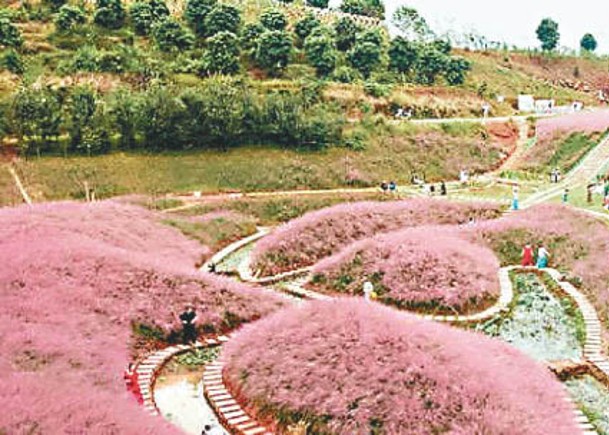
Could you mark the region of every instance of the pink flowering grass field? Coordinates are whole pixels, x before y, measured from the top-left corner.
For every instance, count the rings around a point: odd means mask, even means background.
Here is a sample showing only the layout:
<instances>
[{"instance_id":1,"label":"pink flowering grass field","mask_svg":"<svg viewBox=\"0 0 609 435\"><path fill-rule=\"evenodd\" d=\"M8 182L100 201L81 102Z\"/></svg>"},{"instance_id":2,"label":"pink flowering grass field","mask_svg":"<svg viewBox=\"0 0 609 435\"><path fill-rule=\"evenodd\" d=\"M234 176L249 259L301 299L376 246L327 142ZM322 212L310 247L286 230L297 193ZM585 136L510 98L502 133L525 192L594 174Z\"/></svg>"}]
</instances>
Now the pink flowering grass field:
<instances>
[{"instance_id":1,"label":"pink flowering grass field","mask_svg":"<svg viewBox=\"0 0 609 435\"><path fill-rule=\"evenodd\" d=\"M288 433L288 427L302 421L308 424L307 433L353 434L388 433L430 434L435 433L472 434L535 434L571 435L578 432L561 384L546 369L508 345L477 334L422 320L375 303L343 298L328 302L314 302L285 310L245 327L224 349L226 364L224 376L237 398L262 421L278 424L278 433Z\"/></svg>"},{"instance_id":2,"label":"pink flowering grass field","mask_svg":"<svg viewBox=\"0 0 609 435\"><path fill-rule=\"evenodd\" d=\"M201 332L221 332L274 311L283 304L280 299L251 288L212 276L199 273L193 268L207 249L160 222L156 215L142 208L111 202L101 202L92 204L56 203L0 210L0 343L2 347L0 362L0 433L14 434L31 433L57 434L64 433L111 434L173 433L177 431L161 420L149 416L125 390L122 371L138 351L141 342L162 341L171 337L178 326L176 316L188 301L194 303L198 313Z\"/></svg>"},{"instance_id":3,"label":"pink flowering grass field","mask_svg":"<svg viewBox=\"0 0 609 435\"><path fill-rule=\"evenodd\" d=\"M282 226L259 242L254 251L253 269L260 269L263 275L270 275L311 265L323 258L338 252L344 247L354 242L377 234L414 226L440 224L458 224L466 221L472 216L478 219L487 219L499 216L500 207L486 203L452 203L444 201L428 199L414 199L410 200L389 202L364 202L349 204L343 204L309 213Z\"/></svg>"},{"instance_id":4,"label":"pink flowering grass field","mask_svg":"<svg viewBox=\"0 0 609 435\"><path fill-rule=\"evenodd\" d=\"M313 286L319 290L362 296L364 281L372 282L381 302L410 310L429 312L461 313L481 309L495 302L500 292L498 279L499 261L490 249L470 242L459 236L458 229L443 227L419 227L381 235L354 243L333 256L325 259L315 265L313 272Z\"/></svg>"},{"instance_id":5,"label":"pink flowering grass field","mask_svg":"<svg viewBox=\"0 0 609 435\"><path fill-rule=\"evenodd\" d=\"M537 134L540 140L549 140L557 134L569 134L577 132L584 133L588 133L601 132L609 129L609 110L598 110L590 112L590 111L579 112L567 115L541 119L537 121Z\"/></svg>"},{"instance_id":6,"label":"pink flowering grass field","mask_svg":"<svg viewBox=\"0 0 609 435\"><path fill-rule=\"evenodd\" d=\"M472 240L486 244L493 249L500 259L502 265L519 264L522 247L526 243L530 243L537 247L543 243L550 252L550 266L563 270L574 284L580 287L584 293L588 296L600 315L606 332L609 325L609 228L605 220L599 220L585 213L566 206L545 204L522 211L497 220L479 223L471 232Z\"/></svg>"}]
</instances>

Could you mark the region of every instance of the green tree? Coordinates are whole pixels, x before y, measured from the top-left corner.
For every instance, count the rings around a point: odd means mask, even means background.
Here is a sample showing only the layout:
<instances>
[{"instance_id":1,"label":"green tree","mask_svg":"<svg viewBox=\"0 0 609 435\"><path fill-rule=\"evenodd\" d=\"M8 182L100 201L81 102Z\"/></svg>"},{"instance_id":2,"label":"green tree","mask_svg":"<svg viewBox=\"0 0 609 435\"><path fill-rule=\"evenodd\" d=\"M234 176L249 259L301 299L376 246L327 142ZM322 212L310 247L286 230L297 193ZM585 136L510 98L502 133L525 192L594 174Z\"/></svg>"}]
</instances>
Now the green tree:
<instances>
[{"instance_id":1,"label":"green tree","mask_svg":"<svg viewBox=\"0 0 609 435\"><path fill-rule=\"evenodd\" d=\"M146 148L155 150L174 149L181 149L184 145L184 127L186 120L186 115L185 108L178 95L176 95L175 90L165 87L156 86L151 88L143 94L140 116L138 118L138 128L144 140L144 144Z\"/></svg>"},{"instance_id":2,"label":"green tree","mask_svg":"<svg viewBox=\"0 0 609 435\"><path fill-rule=\"evenodd\" d=\"M345 52L351 49L355 43L357 34L360 32L360 28L353 19L346 17L341 17L336 23L334 28L336 37L336 42L337 48L341 51Z\"/></svg>"},{"instance_id":3,"label":"green tree","mask_svg":"<svg viewBox=\"0 0 609 435\"><path fill-rule=\"evenodd\" d=\"M206 41L206 51L204 55L202 73L208 75L213 73L228 74L233 74L239 71L239 41L235 34L228 32L220 32L215 35Z\"/></svg>"},{"instance_id":4,"label":"green tree","mask_svg":"<svg viewBox=\"0 0 609 435\"><path fill-rule=\"evenodd\" d=\"M428 85L434 84L438 76L446 70L449 59L446 55L438 50L432 45L426 45L421 49L415 68L416 76L416 80L419 84Z\"/></svg>"},{"instance_id":5,"label":"green tree","mask_svg":"<svg viewBox=\"0 0 609 435\"><path fill-rule=\"evenodd\" d=\"M217 33L224 31L238 34L241 23L241 17L240 12L236 7L225 4L218 4L212 9L206 17L204 25L206 36L211 36Z\"/></svg>"},{"instance_id":6,"label":"green tree","mask_svg":"<svg viewBox=\"0 0 609 435\"><path fill-rule=\"evenodd\" d=\"M242 48L249 51L255 49L259 37L267 30L259 23L247 23L242 29L240 37L240 43Z\"/></svg>"},{"instance_id":7,"label":"green tree","mask_svg":"<svg viewBox=\"0 0 609 435\"><path fill-rule=\"evenodd\" d=\"M383 4L381 0L343 0L343 1L339 9L344 12L358 15L362 15L376 18L380 19L384 19L385 9Z\"/></svg>"},{"instance_id":8,"label":"green tree","mask_svg":"<svg viewBox=\"0 0 609 435\"><path fill-rule=\"evenodd\" d=\"M136 134L139 121L141 106L139 95L122 88L112 95L110 101L110 106L109 111L111 119L111 124L117 127L119 135L119 147L122 149L133 149L136 145Z\"/></svg>"},{"instance_id":9,"label":"green tree","mask_svg":"<svg viewBox=\"0 0 609 435\"><path fill-rule=\"evenodd\" d=\"M394 13L392 17L392 22L394 25L400 32L403 37L408 40L419 40L421 41L427 39L432 33L425 19L420 15L416 9L404 5L398 8Z\"/></svg>"},{"instance_id":10,"label":"green tree","mask_svg":"<svg viewBox=\"0 0 609 435\"><path fill-rule=\"evenodd\" d=\"M543 51L551 51L557 48L560 38L559 28L558 23L549 18L544 18L541 22L536 31L537 37L541 43Z\"/></svg>"},{"instance_id":11,"label":"green tree","mask_svg":"<svg viewBox=\"0 0 609 435\"><path fill-rule=\"evenodd\" d=\"M18 75L22 75L25 71L25 65L19 53L13 49L10 49L5 51L0 60L0 65L7 70L12 73Z\"/></svg>"},{"instance_id":12,"label":"green tree","mask_svg":"<svg viewBox=\"0 0 609 435\"><path fill-rule=\"evenodd\" d=\"M365 41L358 41L348 53L347 56L348 61L351 66L362 74L365 78L369 77L372 71L379 67L382 61L382 50L380 46L371 42Z\"/></svg>"},{"instance_id":13,"label":"green tree","mask_svg":"<svg viewBox=\"0 0 609 435\"><path fill-rule=\"evenodd\" d=\"M96 9L94 16L94 22L98 25L110 29L118 29L123 27L126 16L121 0L97 0Z\"/></svg>"},{"instance_id":14,"label":"green tree","mask_svg":"<svg viewBox=\"0 0 609 435\"><path fill-rule=\"evenodd\" d=\"M239 87L231 81L221 77L215 77L207 80L201 94L203 102L203 112L205 116L203 120L203 125L206 134L205 136L211 145L225 150L238 144L242 133L242 123L244 111L243 98L242 93Z\"/></svg>"},{"instance_id":15,"label":"green tree","mask_svg":"<svg viewBox=\"0 0 609 435\"><path fill-rule=\"evenodd\" d=\"M18 134L26 152L34 148L37 154L47 149L54 143L60 133L61 115L62 104L58 94L50 88L37 89L29 88L23 88L15 95L12 103L11 114L13 129Z\"/></svg>"},{"instance_id":16,"label":"green tree","mask_svg":"<svg viewBox=\"0 0 609 435\"><path fill-rule=\"evenodd\" d=\"M258 41L255 54L255 60L257 64L271 74L274 75L286 68L289 62L292 51L292 39L289 33L281 31L267 31L261 35Z\"/></svg>"},{"instance_id":17,"label":"green tree","mask_svg":"<svg viewBox=\"0 0 609 435\"><path fill-rule=\"evenodd\" d=\"M131 23L136 34L141 35L148 35L151 31L154 23L152 13L152 8L149 2L137 1L130 5L129 12Z\"/></svg>"},{"instance_id":18,"label":"green tree","mask_svg":"<svg viewBox=\"0 0 609 435\"><path fill-rule=\"evenodd\" d=\"M44 0L44 2L43 3L49 6L53 12L57 12L61 7L67 3L67 0Z\"/></svg>"},{"instance_id":19,"label":"green tree","mask_svg":"<svg viewBox=\"0 0 609 435\"><path fill-rule=\"evenodd\" d=\"M169 52L174 51L181 51L189 49L194 45L194 35L186 28L181 26L179 22L172 17L168 17L157 24L153 27L153 36L158 47L163 51Z\"/></svg>"},{"instance_id":20,"label":"green tree","mask_svg":"<svg viewBox=\"0 0 609 435\"><path fill-rule=\"evenodd\" d=\"M580 42L580 46L582 50L589 52L594 52L596 49L598 44L596 39L592 34L588 33L587 33L582 38Z\"/></svg>"},{"instance_id":21,"label":"green tree","mask_svg":"<svg viewBox=\"0 0 609 435\"><path fill-rule=\"evenodd\" d=\"M151 8L151 11L153 22L161 21L169 16L170 12L164 0L149 0L149 4Z\"/></svg>"},{"instance_id":22,"label":"green tree","mask_svg":"<svg viewBox=\"0 0 609 435\"><path fill-rule=\"evenodd\" d=\"M77 26L84 24L86 22L86 18L85 14L81 8L75 6L69 5L64 5L59 8L59 10L55 18L55 23L56 27L59 32L67 32L71 30Z\"/></svg>"},{"instance_id":23,"label":"green tree","mask_svg":"<svg viewBox=\"0 0 609 435\"><path fill-rule=\"evenodd\" d=\"M449 85L460 85L464 83L468 73L471 69L471 62L464 58L456 56L448 59L445 67L444 76Z\"/></svg>"},{"instance_id":24,"label":"green tree","mask_svg":"<svg viewBox=\"0 0 609 435\"><path fill-rule=\"evenodd\" d=\"M294 31L298 38L303 41L310 35L313 30L321 25L321 22L312 13L308 13L305 17L300 20L295 24Z\"/></svg>"},{"instance_id":25,"label":"green tree","mask_svg":"<svg viewBox=\"0 0 609 435\"><path fill-rule=\"evenodd\" d=\"M324 77L330 74L335 69L337 61L337 52L333 38L326 29L319 27L312 32L306 39L304 45L305 52L310 64L315 67L318 76Z\"/></svg>"},{"instance_id":26,"label":"green tree","mask_svg":"<svg viewBox=\"0 0 609 435\"><path fill-rule=\"evenodd\" d=\"M322 8L327 8L329 4L329 0L306 0L306 4L313 7Z\"/></svg>"},{"instance_id":27,"label":"green tree","mask_svg":"<svg viewBox=\"0 0 609 435\"><path fill-rule=\"evenodd\" d=\"M420 48L419 45L408 40L401 36L398 36L391 41L388 53L390 60L390 68L400 73L404 74L412 72L417 62Z\"/></svg>"},{"instance_id":28,"label":"green tree","mask_svg":"<svg viewBox=\"0 0 609 435\"><path fill-rule=\"evenodd\" d=\"M187 0L184 16L186 20L198 36L205 36L205 18L217 4L217 0Z\"/></svg>"},{"instance_id":29,"label":"green tree","mask_svg":"<svg viewBox=\"0 0 609 435\"><path fill-rule=\"evenodd\" d=\"M9 47L13 47L17 48L23 46L23 39L21 33L18 28L14 25L9 17L5 15L0 15L0 46Z\"/></svg>"},{"instance_id":30,"label":"green tree","mask_svg":"<svg viewBox=\"0 0 609 435\"><path fill-rule=\"evenodd\" d=\"M288 22L286 17L284 13L276 9L267 9L263 11L260 17L260 22L266 29L271 30L275 30L280 31L285 30Z\"/></svg>"},{"instance_id":31,"label":"green tree","mask_svg":"<svg viewBox=\"0 0 609 435\"><path fill-rule=\"evenodd\" d=\"M82 139L83 133L86 129L91 127L91 122L96 111L97 105L97 98L95 92L89 88L85 87L75 87L72 91L68 101L68 131L70 135L70 150L77 150Z\"/></svg>"}]
</instances>

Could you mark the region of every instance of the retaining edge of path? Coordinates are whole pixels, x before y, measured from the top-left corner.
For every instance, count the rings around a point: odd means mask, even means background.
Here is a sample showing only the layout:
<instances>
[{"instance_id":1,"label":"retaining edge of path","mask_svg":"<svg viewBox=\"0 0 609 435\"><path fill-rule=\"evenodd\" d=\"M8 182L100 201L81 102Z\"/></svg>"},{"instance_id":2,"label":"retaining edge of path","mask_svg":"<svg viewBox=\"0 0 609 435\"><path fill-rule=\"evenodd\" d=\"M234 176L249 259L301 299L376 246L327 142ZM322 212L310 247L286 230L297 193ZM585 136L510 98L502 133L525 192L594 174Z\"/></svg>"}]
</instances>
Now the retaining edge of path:
<instances>
[{"instance_id":1,"label":"retaining edge of path","mask_svg":"<svg viewBox=\"0 0 609 435\"><path fill-rule=\"evenodd\" d=\"M227 336L219 336L216 338L206 338L203 342L198 341L191 345L177 345L168 347L149 354L147 357L137 364L136 369L138 385L143 401L143 405L148 412L156 416L161 415L154 398L154 387L158 374L168 361L175 356L193 349L203 348L217 346L228 340Z\"/></svg>"}]
</instances>

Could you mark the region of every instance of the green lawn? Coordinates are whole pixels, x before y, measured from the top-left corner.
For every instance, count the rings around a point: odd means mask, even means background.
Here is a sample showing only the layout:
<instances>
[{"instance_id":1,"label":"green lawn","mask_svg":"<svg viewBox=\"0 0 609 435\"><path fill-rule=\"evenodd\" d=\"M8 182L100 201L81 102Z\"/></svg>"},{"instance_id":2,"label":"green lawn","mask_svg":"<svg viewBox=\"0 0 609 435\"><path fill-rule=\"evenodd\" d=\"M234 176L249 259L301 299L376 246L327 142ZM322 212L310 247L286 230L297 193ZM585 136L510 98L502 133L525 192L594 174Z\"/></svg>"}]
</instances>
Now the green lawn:
<instances>
[{"instance_id":1,"label":"green lawn","mask_svg":"<svg viewBox=\"0 0 609 435\"><path fill-rule=\"evenodd\" d=\"M492 138L486 139L480 125L446 126L414 126L407 123L399 126L367 126L365 131L368 136L365 151L354 151L339 146L323 151L310 152L289 150L272 147L240 147L227 152L207 151L150 154L138 153L116 153L95 157L54 157L32 158L19 164L19 170L24 176L24 184L35 201L80 198L84 196L84 182L95 189L98 198L134 193L156 196L171 192L189 192L197 190L202 192L310 189L324 189L351 186L375 186L383 180L394 180L401 185L408 183L413 173L426 176L431 181L455 178L462 167L481 172L492 168L501 158L502 145L494 143Z\"/></svg>"}]
</instances>

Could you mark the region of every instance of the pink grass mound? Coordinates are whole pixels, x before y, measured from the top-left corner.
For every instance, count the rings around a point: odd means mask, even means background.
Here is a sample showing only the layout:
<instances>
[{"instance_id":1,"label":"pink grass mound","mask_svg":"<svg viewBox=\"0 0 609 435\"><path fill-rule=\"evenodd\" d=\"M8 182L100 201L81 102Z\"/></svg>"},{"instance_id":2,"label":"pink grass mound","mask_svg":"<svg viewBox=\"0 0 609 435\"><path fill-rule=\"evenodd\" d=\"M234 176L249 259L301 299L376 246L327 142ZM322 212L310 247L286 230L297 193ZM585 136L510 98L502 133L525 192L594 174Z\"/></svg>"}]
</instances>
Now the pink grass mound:
<instances>
[{"instance_id":1,"label":"pink grass mound","mask_svg":"<svg viewBox=\"0 0 609 435\"><path fill-rule=\"evenodd\" d=\"M205 248L158 221L156 215L141 208L112 202L91 204L57 203L0 210L0 342L3 348L0 363L0 433L109 433L134 434L179 432L164 421L149 416L126 391L122 373L141 338L133 332L133 325L146 325L154 335L166 336L179 327L176 317L186 302L194 302L199 316L199 324L210 331L219 331L274 311L282 303L271 295L262 296L259 291L211 276L197 273L194 267Z\"/></svg>"},{"instance_id":2,"label":"pink grass mound","mask_svg":"<svg viewBox=\"0 0 609 435\"><path fill-rule=\"evenodd\" d=\"M535 248L542 244L550 251L549 266L565 271L572 282L581 287L582 291L589 297L605 323L609 322L609 291L607 287L609 280L609 229L605 220L601 220L582 211L578 211L567 206L546 204L534 207L498 220L482 222L473 230L472 235L479 242L484 241L497 253L503 265L520 264L522 247L527 243L531 243Z\"/></svg>"},{"instance_id":3,"label":"pink grass mound","mask_svg":"<svg viewBox=\"0 0 609 435\"><path fill-rule=\"evenodd\" d=\"M597 110L591 112L587 111L556 117L542 119L537 121L537 134L540 141L545 141L550 140L558 134L569 134L578 132L583 133L587 133L602 132L609 129L609 110Z\"/></svg>"},{"instance_id":4,"label":"pink grass mound","mask_svg":"<svg viewBox=\"0 0 609 435\"><path fill-rule=\"evenodd\" d=\"M264 422L278 422L279 433L285 433L287 426L302 420L308 424L308 433L361 434L377 433L400 434L452 433L457 434L578 434L571 408L564 400L565 393L561 385L547 370L508 345L476 334L421 320L381 305L353 299L343 299L327 302L316 302L283 311L246 327L225 348L225 376L233 393Z\"/></svg>"},{"instance_id":5,"label":"pink grass mound","mask_svg":"<svg viewBox=\"0 0 609 435\"><path fill-rule=\"evenodd\" d=\"M481 219L497 217L500 211L498 206L485 203L452 203L444 201L427 199L413 199L415 200L384 202L362 202L350 204L343 204L309 213L284 225L259 242L254 251L254 268L261 269L263 275L271 275L315 264L318 260L338 252L344 247L354 242L377 234L415 226L441 224L455 224L466 221L471 215Z\"/></svg>"},{"instance_id":6,"label":"pink grass mound","mask_svg":"<svg viewBox=\"0 0 609 435\"><path fill-rule=\"evenodd\" d=\"M496 301L500 292L498 277L499 261L490 249L469 242L459 235L457 229L442 227L420 227L382 235L354 243L339 253L322 261L315 266L313 271L316 287L330 291L362 296L364 281L372 282L381 302L411 310L430 312L460 313L481 310Z\"/></svg>"}]
</instances>

